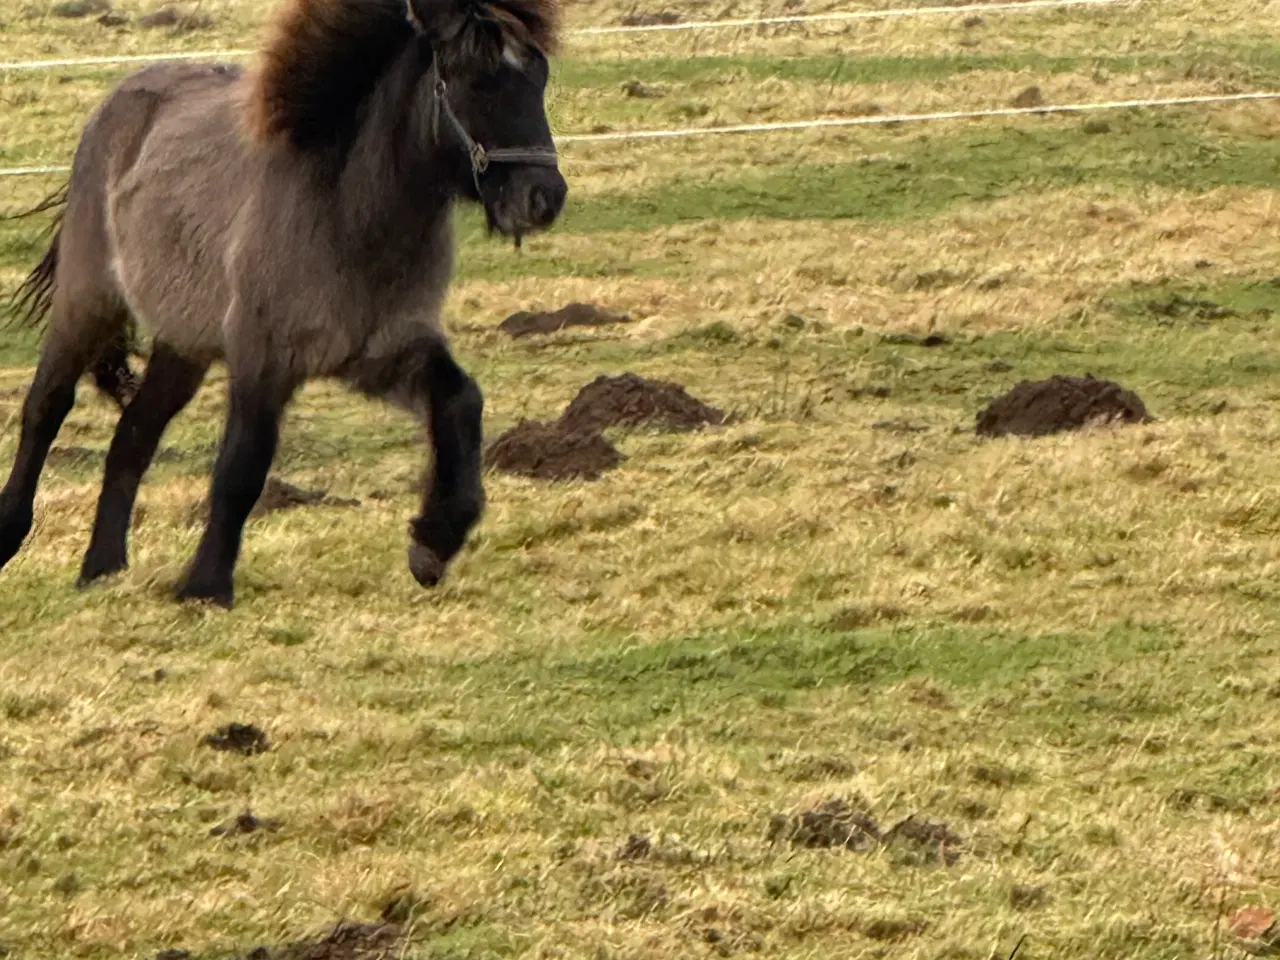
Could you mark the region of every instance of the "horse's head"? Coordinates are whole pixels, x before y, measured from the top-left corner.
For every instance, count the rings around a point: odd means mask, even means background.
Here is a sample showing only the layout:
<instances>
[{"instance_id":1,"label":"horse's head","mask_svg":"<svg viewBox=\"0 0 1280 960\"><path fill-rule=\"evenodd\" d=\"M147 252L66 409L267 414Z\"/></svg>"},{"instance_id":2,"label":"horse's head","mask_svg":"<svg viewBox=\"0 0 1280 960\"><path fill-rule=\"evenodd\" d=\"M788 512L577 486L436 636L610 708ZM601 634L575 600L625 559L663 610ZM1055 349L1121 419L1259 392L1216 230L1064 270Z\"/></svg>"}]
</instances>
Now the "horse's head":
<instances>
[{"instance_id":1,"label":"horse's head","mask_svg":"<svg viewBox=\"0 0 1280 960\"><path fill-rule=\"evenodd\" d=\"M556 0L407 0L410 19L433 52L428 78L433 127L439 142L455 151L460 192L483 205L490 228L517 240L524 234L550 227L564 206L568 186L560 173L545 106L550 56L556 39Z\"/></svg>"}]
</instances>

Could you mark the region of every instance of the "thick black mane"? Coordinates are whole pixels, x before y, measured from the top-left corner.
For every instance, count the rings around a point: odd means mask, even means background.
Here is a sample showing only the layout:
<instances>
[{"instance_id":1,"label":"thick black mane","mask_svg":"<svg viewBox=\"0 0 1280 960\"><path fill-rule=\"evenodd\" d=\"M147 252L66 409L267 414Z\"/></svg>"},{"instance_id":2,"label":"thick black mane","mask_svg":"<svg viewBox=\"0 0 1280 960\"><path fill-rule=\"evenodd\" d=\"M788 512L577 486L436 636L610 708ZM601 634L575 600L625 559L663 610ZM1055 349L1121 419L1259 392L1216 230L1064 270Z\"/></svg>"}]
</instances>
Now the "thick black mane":
<instances>
[{"instance_id":1,"label":"thick black mane","mask_svg":"<svg viewBox=\"0 0 1280 960\"><path fill-rule=\"evenodd\" d=\"M250 128L257 139L267 141L284 137L298 149L309 150L333 145L347 136L361 108L391 63L415 37L403 0L292 0L277 18L274 35L263 52L248 105Z\"/></svg>"},{"instance_id":2,"label":"thick black mane","mask_svg":"<svg viewBox=\"0 0 1280 960\"><path fill-rule=\"evenodd\" d=\"M246 105L248 129L259 143L284 138L301 150L315 150L338 145L347 140L366 101L391 64L416 37L415 27L444 41L446 48L440 52L475 58L484 44L478 42L484 29L493 30L518 47L533 48L549 55L558 44L559 0L473 0L460 6L435 0L318 0L289 0L277 16L271 36L261 56ZM491 52L495 58L500 54L500 41Z\"/></svg>"}]
</instances>

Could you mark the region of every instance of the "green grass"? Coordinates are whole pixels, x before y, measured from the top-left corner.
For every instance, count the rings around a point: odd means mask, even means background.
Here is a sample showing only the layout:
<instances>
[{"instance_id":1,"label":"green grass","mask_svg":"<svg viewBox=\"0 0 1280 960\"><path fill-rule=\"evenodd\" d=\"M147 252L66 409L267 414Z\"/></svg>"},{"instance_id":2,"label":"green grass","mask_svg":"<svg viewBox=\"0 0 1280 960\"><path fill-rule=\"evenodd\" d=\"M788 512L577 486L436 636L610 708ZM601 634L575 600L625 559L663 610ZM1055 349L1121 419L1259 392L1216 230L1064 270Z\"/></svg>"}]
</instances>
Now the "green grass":
<instances>
[{"instance_id":1,"label":"green grass","mask_svg":"<svg viewBox=\"0 0 1280 960\"><path fill-rule=\"evenodd\" d=\"M1280 530L1277 143L1265 108L1106 114L1109 132L1085 134L1082 117L855 131L814 138L731 138L565 154L575 200L556 230L513 253L466 212L449 326L459 358L485 388L488 439L525 417L552 418L595 375L626 371L677 381L739 419L697 434L611 430L625 463L598 481L551 484L488 473L488 514L440 588L420 591L405 569L406 534L427 456L420 428L401 414L317 383L290 410L274 471L362 504L273 513L248 525L233 612L175 606L168 593L192 552L225 402L221 371L173 426L142 491L127 573L90 591L73 589L116 413L86 385L43 479L34 535L0 579L0 950L24 958L151 956L170 946L213 960L317 935L340 917L411 916L406 958L454 958L901 957L905 960L1224 960L1239 952L1227 922L1240 905L1276 906ZM1100 99L1167 85L1269 84L1280 76L1261 7L1234 0L1229 9L1170 8L1080 27L1070 14L1003 27L915 26L908 42L860 25L840 57L818 39L789 59L720 37L706 58L632 49L560 64L557 117L573 129L802 114L874 99L909 108L953 87L1002 103L1027 84L1096 82ZM1143 396L1157 422L1032 440L974 438L975 414L1018 380L1088 372L1117 379ZM773 818L808 812L840 796L887 828L910 815L943 824L963 841L950 867L928 843L890 842L862 852L770 841ZM18 82L35 96L0 122L9 162L66 149L112 73ZM506 312L585 299L634 315L630 326L513 342L493 329ZM0 465L11 462L35 333L0 328ZM47 217L0 222L0 269L9 288L40 258ZM81 43L79 26L6 18L18 58ZM215 753L201 738L230 721L259 724L274 746L260 757ZM239 43L260 11L222 3L216 40ZM210 831L248 808L279 828L228 837ZM669 85L665 99L629 100L618 87L632 78ZM34 205L46 183L14 184L7 208ZM933 349L885 336L931 330L952 338ZM644 836L649 856L620 857Z\"/></svg>"},{"instance_id":2,"label":"green grass","mask_svg":"<svg viewBox=\"0 0 1280 960\"><path fill-rule=\"evenodd\" d=\"M1078 125L1050 125L1048 129L1003 125L947 136L922 135L911 139L885 161L788 167L753 171L707 181L693 168L679 181L651 194L596 195L567 213L562 230L582 232L640 230L708 219L839 219L890 220L937 215L958 205L1086 185L1129 191L1148 185L1175 186L1188 182L1205 191L1224 186L1271 187L1280 158L1280 147L1275 140L1242 140L1196 136L1194 119L1177 120L1159 115L1143 114L1112 121L1113 133L1088 135Z\"/></svg>"}]
</instances>

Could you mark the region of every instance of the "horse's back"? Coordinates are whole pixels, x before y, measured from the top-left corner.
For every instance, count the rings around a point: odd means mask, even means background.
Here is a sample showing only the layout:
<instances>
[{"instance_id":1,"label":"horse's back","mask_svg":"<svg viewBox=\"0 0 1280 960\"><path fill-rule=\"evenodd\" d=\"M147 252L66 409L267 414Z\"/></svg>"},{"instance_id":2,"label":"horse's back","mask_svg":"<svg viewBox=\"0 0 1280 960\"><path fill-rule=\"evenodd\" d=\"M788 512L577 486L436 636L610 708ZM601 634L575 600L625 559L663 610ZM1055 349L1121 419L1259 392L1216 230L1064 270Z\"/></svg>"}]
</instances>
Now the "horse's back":
<instances>
[{"instance_id":1,"label":"horse's back","mask_svg":"<svg viewBox=\"0 0 1280 960\"><path fill-rule=\"evenodd\" d=\"M220 313L227 301L222 265L226 236L243 192L248 156L239 133L239 92L243 71L221 65L162 64L133 73L114 90L87 125L73 171L66 225L67 243L84 240L84 250L72 250L87 266L104 254L107 275L128 308L158 337L183 352L215 355L220 352Z\"/></svg>"}]
</instances>

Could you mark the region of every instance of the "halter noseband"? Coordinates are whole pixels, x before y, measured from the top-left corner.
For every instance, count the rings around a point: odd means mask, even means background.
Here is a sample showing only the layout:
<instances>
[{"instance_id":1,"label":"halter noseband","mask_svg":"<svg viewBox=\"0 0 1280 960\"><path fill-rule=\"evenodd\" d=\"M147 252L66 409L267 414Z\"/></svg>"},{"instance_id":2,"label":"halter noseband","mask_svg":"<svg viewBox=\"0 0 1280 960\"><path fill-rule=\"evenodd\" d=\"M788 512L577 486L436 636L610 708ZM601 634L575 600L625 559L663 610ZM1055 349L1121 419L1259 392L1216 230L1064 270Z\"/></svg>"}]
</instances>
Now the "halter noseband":
<instances>
[{"instance_id":1,"label":"halter noseband","mask_svg":"<svg viewBox=\"0 0 1280 960\"><path fill-rule=\"evenodd\" d=\"M523 147L487 149L470 135L455 113L449 101L447 86L439 67L439 56L433 54L431 70L434 90L432 125L433 136L439 141L439 120L442 112L467 151L477 192L480 192L480 178L492 163L528 164L553 167L557 166L557 154L554 147Z\"/></svg>"}]
</instances>

